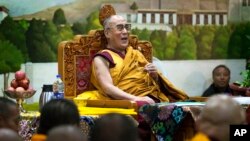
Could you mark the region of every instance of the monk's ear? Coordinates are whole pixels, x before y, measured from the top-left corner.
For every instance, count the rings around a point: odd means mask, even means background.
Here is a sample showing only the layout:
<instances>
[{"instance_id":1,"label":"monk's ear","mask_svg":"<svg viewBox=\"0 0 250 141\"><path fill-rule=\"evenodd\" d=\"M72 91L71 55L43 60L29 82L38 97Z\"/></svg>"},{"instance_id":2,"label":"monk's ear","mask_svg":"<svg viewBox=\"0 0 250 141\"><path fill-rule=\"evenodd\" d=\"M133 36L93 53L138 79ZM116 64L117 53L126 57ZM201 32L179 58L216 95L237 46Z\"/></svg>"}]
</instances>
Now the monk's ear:
<instances>
[{"instance_id":1,"label":"monk's ear","mask_svg":"<svg viewBox=\"0 0 250 141\"><path fill-rule=\"evenodd\" d=\"M105 29L104 32L105 37L108 38L109 38L110 34L108 29Z\"/></svg>"}]
</instances>

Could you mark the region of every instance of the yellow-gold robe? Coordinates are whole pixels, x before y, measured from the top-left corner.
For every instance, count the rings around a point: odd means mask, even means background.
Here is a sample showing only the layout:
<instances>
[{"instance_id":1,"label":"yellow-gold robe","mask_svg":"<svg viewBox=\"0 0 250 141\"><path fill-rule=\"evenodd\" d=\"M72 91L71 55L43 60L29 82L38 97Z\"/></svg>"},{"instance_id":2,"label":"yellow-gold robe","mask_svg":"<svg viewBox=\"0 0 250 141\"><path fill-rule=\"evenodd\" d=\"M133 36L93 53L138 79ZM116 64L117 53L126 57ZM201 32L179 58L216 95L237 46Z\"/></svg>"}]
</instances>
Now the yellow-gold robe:
<instances>
[{"instance_id":1,"label":"yellow-gold robe","mask_svg":"<svg viewBox=\"0 0 250 141\"><path fill-rule=\"evenodd\" d=\"M145 58L141 52L130 47L126 49L126 54L124 59L114 52L110 50L106 49L100 52L108 52L111 56L114 62L115 66L110 68L110 72L114 85L124 91L128 93L132 94L136 96L150 96L155 98L163 102L182 100L189 98L183 91L177 88L165 77L158 71L158 82L155 82L144 69L144 66L149 63ZM91 83L97 88L97 91L91 91L85 92L77 97L89 99L112 99L108 95L104 93L100 85L97 80L94 68L92 65Z\"/></svg>"}]
</instances>

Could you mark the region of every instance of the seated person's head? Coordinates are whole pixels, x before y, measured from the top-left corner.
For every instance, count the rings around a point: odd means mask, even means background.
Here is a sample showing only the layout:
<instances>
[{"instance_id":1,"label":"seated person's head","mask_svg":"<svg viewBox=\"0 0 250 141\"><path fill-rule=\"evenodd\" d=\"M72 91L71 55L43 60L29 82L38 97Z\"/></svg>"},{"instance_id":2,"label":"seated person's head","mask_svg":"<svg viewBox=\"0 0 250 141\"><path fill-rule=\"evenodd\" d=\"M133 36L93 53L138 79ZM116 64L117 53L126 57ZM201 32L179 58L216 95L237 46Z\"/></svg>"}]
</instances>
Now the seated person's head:
<instances>
[{"instance_id":1,"label":"seated person's head","mask_svg":"<svg viewBox=\"0 0 250 141\"><path fill-rule=\"evenodd\" d=\"M115 46L116 49L123 50L128 47L129 39L128 41L129 36L129 32L131 29L131 24L128 24L126 20L121 16L117 15L112 15L104 21L104 32L105 36L107 39L109 46L107 47L112 48L114 48Z\"/></svg>"},{"instance_id":2,"label":"seated person's head","mask_svg":"<svg viewBox=\"0 0 250 141\"><path fill-rule=\"evenodd\" d=\"M19 110L16 103L13 101L9 99L4 97L0 97L0 128L8 128L13 130L17 132L18 132L19 126L19 119L20 115Z\"/></svg>"},{"instance_id":3,"label":"seated person's head","mask_svg":"<svg viewBox=\"0 0 250 141\"><path fill-rule=\"evenodd\" d=\"M49 131L48 136L46 141L87 141L87 137L86 136L80 129L81 128L71 125L60 125L62 126L58 126L54 128Z\"/></svg>"},{"instance_id":4,"label":"seated person's head","mask_svg":"<svg viewBox=\"0 0 250 141\"><path fill-rule=\"evenodd\" d=\"M71 101L66 99L53 99L45 104L42 108L41 110L40 121L39 126L37 132L40 134L47 134L49 130L53 128L54 127L61 125L71 125L80 126L80 117L77 106Z\"/></svg>"},{"instance_id":5,"label":"seated person's head","mask_svg":"<svg viewBox=\"0 0 250 141\"><path fill-rule=\"evenodd\" d=\"M230 70L227 66L223 65L219 65L215 67L212 72L213 82L216 87L223 88L227 87L229 83L230 79Z\"/></svg>"},{"instance_id":6,"label":"seated person's head","mask_svg":"<svg viewBox=\"0 0 250 141\"><path fill-rule=\"evenodd\" d=\"M197 124L198 130L207 135L208 137L213 138L219 141L228 141L229 139L229 125L234 124L245 124L246 122L246 118L245 111L241 106L239 103L232 99L232 97L225 95L217 95L210 97L207 101L205 106L202 110L197 120Z\"/></svg>"},{"instance_id":7,"label":"seated person's head","mask_svg":"<svg viewBox=\"0 0 250 141\"><path fill-rule=\"evenodd\" d=\"M95 121L95 124L90 133L90 141L135 141L139 139L138 134L137 127L133 118L125 115L117 114L108 114L102 116Z\"/></svg>"},{"instance_id":8,"label":"seated person's head","mask_svg":"<svg viewBox=\"0 0 250 141\"><path fill-rule=\"evenodd\" d=\"M0 141L22 141L22 139L19 135L18 133L11 129L7 128L1 128L0 131Z\"/></svg>"}]
</instances>

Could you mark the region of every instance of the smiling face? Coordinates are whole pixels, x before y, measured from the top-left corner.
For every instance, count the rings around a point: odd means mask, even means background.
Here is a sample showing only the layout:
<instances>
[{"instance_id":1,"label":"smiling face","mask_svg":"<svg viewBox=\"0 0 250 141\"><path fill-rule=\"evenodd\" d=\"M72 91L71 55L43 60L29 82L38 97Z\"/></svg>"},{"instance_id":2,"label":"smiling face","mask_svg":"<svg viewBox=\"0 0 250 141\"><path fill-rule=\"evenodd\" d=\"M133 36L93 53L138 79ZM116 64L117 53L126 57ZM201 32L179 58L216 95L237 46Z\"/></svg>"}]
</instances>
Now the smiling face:
<instances>
[{"instance_id":1,"label":"smiling face","mask_svg":"<svg viewBox=\"0 0 250 141\"><path fill-rule=\"evenodd\" d=\"M106 37L108 41L108 48L111 48L116 50L120 52L125 51L125 50L128 46L129 42L128 38L129 36L129 31L131 27L131 26L129 23L128 25L126 21L122 16L116 15L112 16L108 19L106 24L105 26L105 30L104 32Z\"/></svg>"}]
</instances>

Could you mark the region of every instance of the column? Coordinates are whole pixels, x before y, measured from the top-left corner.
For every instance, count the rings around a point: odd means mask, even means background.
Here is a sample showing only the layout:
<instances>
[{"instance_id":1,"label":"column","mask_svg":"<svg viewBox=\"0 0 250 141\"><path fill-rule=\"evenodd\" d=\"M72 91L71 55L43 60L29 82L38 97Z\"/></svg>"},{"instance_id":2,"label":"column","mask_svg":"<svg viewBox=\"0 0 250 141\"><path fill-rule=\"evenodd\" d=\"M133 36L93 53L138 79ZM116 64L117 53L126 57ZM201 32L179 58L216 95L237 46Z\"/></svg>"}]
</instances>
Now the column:
<instances>
[{"instance_id":1,"label":"column","mask_svg":"<svg viewBox=\"0 0 250 141\"><path fill-rule=\"evenodd\" d=\"M141 24L142 22L142 13L138 13L137 16L137 23Z\"/></svg>"},{"instance_id":2,"label":"column","mask_svg":"<svg viewBox=\"0 0 250 141\"><path fill-rule=\"evenodd\" d=\"M25 65L25 71L26 75L29 79L30 80L30 84L29 85L33 87L34 86L33 82L34 84L33 79L33 64L31 62L27 62ZM30 103L33 103L33 97L32 97L28 99L26 99L26 101L28 104Z\"/></svg>"},{"instance_id":3,"label":"column","mask_svg":"<svg viewBox=\"0 0 250 141\"><path fill-rule=\"evenodd\" d=\"M158 24L160 23L160 14L159 13L155 13L155 23Z\"/></svg>"},{"instance_id":4,"label":"column","mask_svg":"<svg viewBox=\"0 0 250 141\"><path fill-rule=\"evenodd\" d=\"M169 14L164 14L164 24L169 24Z\"/></svg>"},{"instance_id":5,"label":"column","mask_svg":"<svg viewBox=\"0 0 250 141\"><path fill-rule=\"evenodd\" d=\"M175 12L173 15L173 25L177 25L177 14Z\"/></svg>"},{"instance_id":6,"label":"column","mask_svg":"<svg viewBox=\"0 0 250 141\"><path fill-rule=\"evenodd\" d=\"M196 25L196 14L192 14L192 24L193 26Z\"/></svg>"},{"instance_id":7,"label":"column","mask_svg":"<svg viewBox=\"0 0 250 141\"><path fill-rule=\"evenodd\" d=\"M146 22L147 24L151 24L151 13L146 13Z\"/></svg>"}]
</instances>

